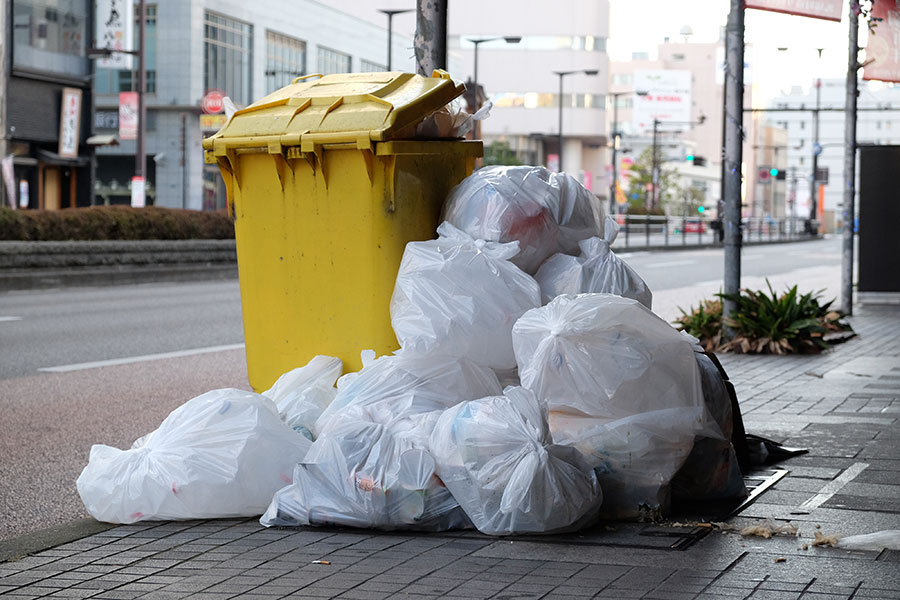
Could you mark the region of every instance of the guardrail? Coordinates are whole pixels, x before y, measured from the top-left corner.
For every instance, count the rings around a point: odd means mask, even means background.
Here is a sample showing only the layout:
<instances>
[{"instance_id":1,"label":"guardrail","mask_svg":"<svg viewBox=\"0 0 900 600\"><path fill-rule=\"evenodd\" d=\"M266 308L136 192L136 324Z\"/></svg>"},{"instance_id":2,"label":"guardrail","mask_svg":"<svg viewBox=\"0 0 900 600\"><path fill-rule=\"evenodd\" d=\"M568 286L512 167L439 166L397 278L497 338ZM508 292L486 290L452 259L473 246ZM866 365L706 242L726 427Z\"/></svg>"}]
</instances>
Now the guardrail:
<instances>
[{"instance_id":1,"label":"guardrail","mask_svg":"<svg viewBox=\"0 0 900 600\"><path fill-rule=\"evenodd\" d=\"M701 217L642 215L614 215L621 228L617 238L617 246L621 248L695 246L707 246L722 245L722 232L721 221ZM745 218L742 222L743 242L750 243L801 241L815 237L809 230L805 219L796 218Z\"/></svg>"}]
</instances>

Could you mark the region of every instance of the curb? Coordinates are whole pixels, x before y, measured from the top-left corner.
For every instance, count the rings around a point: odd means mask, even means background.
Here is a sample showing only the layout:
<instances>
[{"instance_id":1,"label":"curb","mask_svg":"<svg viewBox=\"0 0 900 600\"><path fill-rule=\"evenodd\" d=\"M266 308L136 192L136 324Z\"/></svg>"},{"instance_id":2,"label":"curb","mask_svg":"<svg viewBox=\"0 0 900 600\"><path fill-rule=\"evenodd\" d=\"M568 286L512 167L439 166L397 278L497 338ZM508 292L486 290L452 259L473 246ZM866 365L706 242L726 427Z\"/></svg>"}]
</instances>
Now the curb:
<instances>
[{"instance_id":1,"label":"curb","mask_svg":"<svg viewBox=\"0 0 900 600\"><path fill-rule=\"evenodd\" d=\"M18 560L26 556L87 537L91 535L117 527L119 525L99 522L91 518L85 518L61 525L40 530L5 540L0 540L0 563Z\"/></svg>"}]
</instances>

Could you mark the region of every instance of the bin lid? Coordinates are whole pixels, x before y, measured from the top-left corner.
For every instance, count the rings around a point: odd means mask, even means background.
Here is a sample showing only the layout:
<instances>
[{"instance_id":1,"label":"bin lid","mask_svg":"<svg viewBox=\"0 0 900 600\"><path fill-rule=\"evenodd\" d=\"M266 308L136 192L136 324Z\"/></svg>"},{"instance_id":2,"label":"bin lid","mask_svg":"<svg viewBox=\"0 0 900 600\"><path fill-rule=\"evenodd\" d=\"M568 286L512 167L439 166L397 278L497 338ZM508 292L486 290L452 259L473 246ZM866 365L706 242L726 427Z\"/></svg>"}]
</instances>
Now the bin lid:
<instances>
[{"instance_id":1,"label":"bin lid","mask_svg":"<svg viewBox=\"0 0 900 600\"><path fill-rule=\"evenodd\" d=\"M446 72L437 69L431 78L402 72L355 73L326 75L316 79L298 78L291 84L236 112L216 134L204 140L203 145L207 150L263 147L272 145L289 146L329 144L356 143L361 147L372 142L413 138L417 124L464 92L466 86L454 82Z\"/></svg>"}]
</instances>

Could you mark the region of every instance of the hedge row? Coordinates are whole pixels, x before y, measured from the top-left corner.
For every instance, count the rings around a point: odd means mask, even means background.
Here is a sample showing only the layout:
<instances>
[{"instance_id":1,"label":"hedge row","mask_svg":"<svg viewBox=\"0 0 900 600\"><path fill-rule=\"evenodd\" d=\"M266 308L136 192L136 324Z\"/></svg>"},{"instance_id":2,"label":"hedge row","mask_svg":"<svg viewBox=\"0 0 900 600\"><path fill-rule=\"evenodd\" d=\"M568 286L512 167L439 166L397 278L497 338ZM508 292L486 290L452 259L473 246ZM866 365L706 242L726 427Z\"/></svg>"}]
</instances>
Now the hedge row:
<instances>
[{"instance_id":1,"label":"hedge row","mask_svg":"<svg viewBox=\"0 0 900 600\"><path fill-rule=\"evenodd\" d=\"M197 211L156 207L134 208L126 206L97 207L66 209L58 211L26 210L15 210L0 206L0 240L27 241L113 240L169 240L192 239L234 239L233 223L224 211Z\"/></svg>"}]
</instances>

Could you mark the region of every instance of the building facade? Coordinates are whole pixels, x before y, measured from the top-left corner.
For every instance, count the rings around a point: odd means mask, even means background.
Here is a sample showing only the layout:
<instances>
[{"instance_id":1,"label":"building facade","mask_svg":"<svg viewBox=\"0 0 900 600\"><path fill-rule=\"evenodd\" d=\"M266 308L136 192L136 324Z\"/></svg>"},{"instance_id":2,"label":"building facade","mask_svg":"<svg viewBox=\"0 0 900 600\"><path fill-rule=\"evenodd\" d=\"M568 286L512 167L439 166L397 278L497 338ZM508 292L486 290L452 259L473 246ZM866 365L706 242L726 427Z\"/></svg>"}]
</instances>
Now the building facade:
<instances>
[{"instance_id":1,"label":"building facade","mask_svg":"<svg viewBox=\"0 0 900 600\"><path fill-rule=\"evenodd\" d=\"M804 217L810 214L811 181L814 144L813 109L816 105L816 85L812 81L807 88L795 87L791 92L773 100L767 106L772 109L785 108L796 109L789 112L769 112L767 117L787 130L786 167L788 171L788 195L793 194L798 216ZM819 131L818 140L820 147L817 164L822 180L824 226L827 231L835 231L841 224L844 185L843 172L845 79L823 79L819 92L819 106L823 109L819 114ZM900 86L875 82L861 81L858 100L857 141L858 145L877 144L900 144L900 125L894 126L900 111Z\"/></svg>"},{"instance_id":2,"label":"building facade","mask_svg":"<svg viewBox=\"0 0 900 600\"><path fill-rule=\"evenodd\" d=\"M161 206L197 209L215 209L225 207L225 189L216 165L204 165L201 141L223 124L221 115L203 115L200 102L209 90L222 90L239 109L290 83L294 77L312 74L386 70L387 36L386 27L313 0L300 0L288 3L275 0L240 1L236 0L155 0L146 4L146 135L148 202ZM119 146L98 149L95 201L100 204L129 203L129 183L134 171L135 141L123 140ZM96 134L117 133L119 125L119 93L135 90L136 74L130 70L96 69L96 109L92 123ZM393 44L394 69L410 70L414 65L407 50L413 44L410 37L394 33Z\"/></svg>"},{"instance_id":3,"label":"building facade","mask_svg":"<svg viewBox=\"0 0 900 600\"><path fill-rule=\"evenodd\" d=\"M609 5L607 0L562 0L549 4L540 0L497 0L487 3L470 0L455 0L448 16L448 53L461 59L461 69L453 76L468 81L475 81L475 44L472 40L498 38L478 45L477 83L494 103L490 118L482 123L482 135L486 145L500 140L509 145L522 163L558 167L560 123L560 105L562 114L562 170L580 176L584 184L601 198L608 196L606 98L609 76L609 59L605 49L609 31ZM505 38L520 39L512 44ZM572 72L561 77L559 72Z\"/></svg>"},{"instance_id":4,"label":"building facade","mask_svg":"<svg viewBox=\"0 0 900 600\"><path fill-rule=\"evenodd\" d=\"M0 21L3 29L0 59L0 154L3 164L0 205L49 210L90 204L92 149L88 143L91 131L91 66L87 53L91 39L93 4L90 0L13 0L1 2Z\"/></svg>"}]
</instances>

